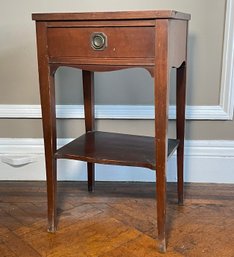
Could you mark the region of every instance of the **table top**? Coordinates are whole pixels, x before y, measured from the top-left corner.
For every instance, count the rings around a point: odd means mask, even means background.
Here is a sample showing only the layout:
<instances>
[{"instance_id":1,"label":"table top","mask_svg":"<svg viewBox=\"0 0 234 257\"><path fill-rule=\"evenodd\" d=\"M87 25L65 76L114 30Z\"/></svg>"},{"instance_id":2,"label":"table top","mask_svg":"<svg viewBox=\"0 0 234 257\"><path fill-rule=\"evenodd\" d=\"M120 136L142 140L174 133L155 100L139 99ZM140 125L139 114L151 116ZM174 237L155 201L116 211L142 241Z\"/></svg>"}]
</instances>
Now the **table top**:
<instances>
[{"instance_id":1,"label":"table top","mask_svg":"<svg viewBox=\"0 0 234 257\"><path fill-rule=\"evenodd\" d=\"M38 21L72 21L99 20L131 20L160 19L173 19L186 20L190 20L191 16L190 14L180 12L173 10L149 10L145 11L128 11L106 12L93 12L71 13L36 13L32 14L32 19Z\"/></svg>"}]
</instances>

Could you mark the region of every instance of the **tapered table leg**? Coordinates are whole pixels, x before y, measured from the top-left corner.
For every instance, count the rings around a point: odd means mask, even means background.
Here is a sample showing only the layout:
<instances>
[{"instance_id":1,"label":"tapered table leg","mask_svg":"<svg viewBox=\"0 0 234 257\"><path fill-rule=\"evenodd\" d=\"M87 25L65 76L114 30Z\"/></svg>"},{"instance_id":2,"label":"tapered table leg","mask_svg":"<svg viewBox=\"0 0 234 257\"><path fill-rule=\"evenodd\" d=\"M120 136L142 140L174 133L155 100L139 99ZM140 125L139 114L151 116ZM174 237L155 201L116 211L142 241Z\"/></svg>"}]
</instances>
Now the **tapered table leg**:
<instances>
[{"instance_id":1,"label":"tapered table leg","mask_svg":"<svg viewBox=\"0 0 234 257\"><path fill-rule=\"evenodd\" d=\"M48 79L49 86L48 84L49 92L41 88L40 93L41 91L42 115L44 136L45 154L46 167L47 187L48 216L48 232L55 232L57 224L57 200L56 202L57 196L57 162L54 156L56 149L56 126L55 110L54 87L54 76L50 75Z\"/></svg>"},{"instance_id":2,"label":"tapered table leg","mask_svg":"<svg viewBox=\"0 0 234 257\"><path fill-rule=\"evenodd\" d=\"M167 162L168 140L167 136L168 116L169 93L170 71L170 67L168 53L168 28L169 24L167 20L156 20L156 50L154 79L155 81L155 134L156 164L156 181L157 203L157 221L158 229L159 251L162 252L166 252L166 207L167 203L166 196L166 180Z\"/></svg>"},{"instance_id":3,"label":"tapered table leg","mask_svg":"<svg viewBox=\"0 0 234 257\"><path fill-rule=\"evenodd\" d=\"M47 45L46 32L47 30L45 22L41 22L36 24L37 34L41 37L37 37L38 57L39 76L40 90L41 104L42 112L43 130L44 136L45 158L46 165L47 187L48 211L48 232L55 232L57 223L56 218L57 214L56 203L57 174L56 165L56 160L54 157L57 146L56 145L56 125L55 102L55 94L54 79L54 75L51 71L50 66L48 63L47 54Z\"/></svg>"},{"instance_id":4,"label":"tapered table leg","mask_svg":"<svg viewBox=\"0 0 234 257\"><path fill-rule=\"evenodd\" d=\"M83 88L84 100L84 104L85 122L86 132L93 131L95 128L94 106L94 73L92 72L83 70L82 72L83 78ZM89 163L88 161L87 166L88 187L88 191L92 192L93 190L94 192L95 174L95 164L93 163Z\"/></svg>"},{"instance_id":5,"label":"tapered table leg","mask_svg":"<svg viewBox=\"0 0 234 257\"><path fill-rule=\"evenodd\" d=\"M186 64L185 62L178 68L177 69L177 83L176 104L176 113L177 119L176 121L177 137L180 141L177 151L177 163L178 193L178 202L181 206L183 204L184 196L183 184L184 184L184 140L185 126L185 110L186 88Z\"/></svg>"}]
</instances>

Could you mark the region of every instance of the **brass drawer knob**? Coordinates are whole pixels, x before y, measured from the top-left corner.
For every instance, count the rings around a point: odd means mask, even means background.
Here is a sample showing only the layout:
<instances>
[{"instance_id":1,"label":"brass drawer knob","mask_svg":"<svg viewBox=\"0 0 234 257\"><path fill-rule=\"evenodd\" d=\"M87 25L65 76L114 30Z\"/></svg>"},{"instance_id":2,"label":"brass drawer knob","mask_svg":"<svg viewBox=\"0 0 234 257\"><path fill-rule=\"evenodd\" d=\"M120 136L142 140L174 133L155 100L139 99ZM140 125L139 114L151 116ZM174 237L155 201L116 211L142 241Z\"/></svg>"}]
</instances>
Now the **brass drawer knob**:
<instances>
[{"instance_id":1,"label":"brass drawer knob","mask_svg":"<svg viewBox=\"0 0 234 257\"><path fill-rule=\"evenodd\" d=\"M104 33L100 32L94 32L93 34L92 32L91 39L91 47L95 50L105 50L103 49L107 47L107 37Z\"/></svg>"}]
</instances>

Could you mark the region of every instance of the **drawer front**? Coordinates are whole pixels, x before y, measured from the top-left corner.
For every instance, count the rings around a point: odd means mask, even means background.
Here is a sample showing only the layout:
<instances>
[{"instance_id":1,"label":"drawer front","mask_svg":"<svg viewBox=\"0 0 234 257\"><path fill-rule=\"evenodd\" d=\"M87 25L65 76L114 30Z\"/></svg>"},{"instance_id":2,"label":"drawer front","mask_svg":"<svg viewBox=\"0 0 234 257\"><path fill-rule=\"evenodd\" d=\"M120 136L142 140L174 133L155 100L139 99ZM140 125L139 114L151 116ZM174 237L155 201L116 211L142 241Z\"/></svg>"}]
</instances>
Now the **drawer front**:
<instances>
[{"instance_id":1,"label":"drawer front","mask_svg":"<svg viewBox=\"0 0 234 257\"><path fill-rule=\"evenodd\" d=\"M114 27L84 28L48 28L48 49L50 57L87 57L102 58L109 57L107 58L117 57L121 58L138 57L154 57L154 51L155 31L154 27ZM100 47L100 44L104 44L104 46Z\"/></svg>"}]
</instances>

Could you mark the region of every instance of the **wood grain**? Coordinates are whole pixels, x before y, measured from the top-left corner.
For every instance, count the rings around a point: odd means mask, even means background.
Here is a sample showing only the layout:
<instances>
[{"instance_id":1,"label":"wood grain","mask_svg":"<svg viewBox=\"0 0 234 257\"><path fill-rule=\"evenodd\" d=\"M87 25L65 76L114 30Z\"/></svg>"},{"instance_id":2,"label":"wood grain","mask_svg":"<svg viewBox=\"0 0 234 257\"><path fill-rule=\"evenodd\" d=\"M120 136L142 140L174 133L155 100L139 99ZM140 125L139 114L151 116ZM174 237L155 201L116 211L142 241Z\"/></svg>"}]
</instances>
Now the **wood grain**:
<instances>
[{"instance_id":1,"label":"wood grain","mask_svg":"<svg viewBox=\"0 0 234 257\"><path fill-rule=\"evenodd\" d=\"M109 164L144 167L152 169L155 169L155 141L154 137L144 136L139 136L117 133L104 132L98 131L93 132L89 132L85 134L59 149L58 150L55 155L56 158L63 158L80 160L94 163ZM167 142L168 144L168 157L170 157L177 148L180 141L171 139Z\"/></svg>"},{"instance_id":2,"label":"wood grain","mask_svg":"<svg viewBox=\"0 0 234 257\"><path fill-rule=\"evenodd\" d=\"M91 194L87 192L86 182L58 182L58 200L59 230L54 234L48 234L46 228L47 224L46 217L47 207L46 182L0 182L0 257L17 257L55 257L78 257L130 257L162 257L155 248L157 235L156 230L156 212L151 211L156 208L155 195L155 183L127 183L109 182L104 183L97 182L95 192ZM168 234L168 246L167 253L163 256L174 257L198 257L202 256L211 257L234 257L234 241L234 209L233 205L234 185L196 184L185 184L185 193L186 197L184 206L177 206L176 184L168 183L168 220L166 229Z\"/></svg>"},{"instance_id":3,"label":"wood grain","mask_svg":"<svg viewBox=\"0 0 234 257\"><path fill-rule=\"evenodd\" d=\"M183 175L184 121L185 99L184 95L186 83L184 72L177 72L177 139L181 139L181 143L175 139L168 141L167 134L169 95L170 69L174 67L179 68L181 64L186 62L187 28L190 15L171 10L164 11L152 10L153 11L117 12L68 13L34 14L32 19L36 20L40 87L45 148L48 196L48 215L49 231L54 232L56 228L56 158L65 158L87 161L88 171L88 190L93 192L94 176L94 163L112 164L144 167L156 170L157 196L157 219L159 246L161 252L166 252L166 211L167 197L166 182L167 160L179 144L178 159L179 202L182 203ZM94 98L93 71L108 71L132 67L139 67L146 68L154 78L155 120L155 137L142 137L126 135L119 135L111 133L94 132ZM69 144L56 151L56 132L55 99L54 74L59 66L66 66L79 68L83 69L83 80L86 134ZM94 47L93 36L99 34L100 48Z\"/></svg>"},{"instance_id":4,"label":"wood grain","mask_svg":"<svg viewBox=\"0 0 234 257\"><path fill-rule=\"evenodd\" d=\"M98 28L89 28L84 27L78 28L71 28L48 28L48 41L49 57L86 57L87 59L92 58L133 58L149 58L154 56L154 48L151 48L152 44L154 40L154 27L142 27L139 34L139 27L112 27L108 28L104 27ZM105 34L107 38L107 44L106 48L100 51L94 51L91 45L91 35L95 32L101 32ZM125 47L130 46L132 47Z\"/></svg>"},{"instance_id":5,"label":"wood grain","mask_svg":"<svg viewBox=\"0 0 234 257\"><path fill-rule=\"evenodd\" d=\"M84 105L85 120L85 124L86 132L91 132L96 129L95 128L95 124L94 95L94 73L92 72L83 70L82 72L83 84ZM88 191L92 192L93 190L94 192L95 174L95 164L93 163L88 162L87 165L88 188Z\"/></svg>"},{"instance_id":6,"label":"wood grain","mask_svg":"<svg viewBox=\"0 0 234 257\"><path fill-rule=\"evenodd\" d=\"M87 20L132 20L139 19L137 20L154 19L177 19L188 20L192 17L188 14L172 10L149 10L147 11L132 11L110 12L94 12L72 13L36 13L32 14L32 18L33 20L44 21L65 20L69 21L74 20L78 21Z\"/></svg>"}]
</instances>

